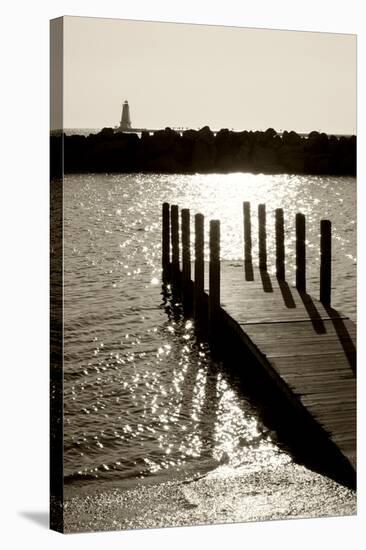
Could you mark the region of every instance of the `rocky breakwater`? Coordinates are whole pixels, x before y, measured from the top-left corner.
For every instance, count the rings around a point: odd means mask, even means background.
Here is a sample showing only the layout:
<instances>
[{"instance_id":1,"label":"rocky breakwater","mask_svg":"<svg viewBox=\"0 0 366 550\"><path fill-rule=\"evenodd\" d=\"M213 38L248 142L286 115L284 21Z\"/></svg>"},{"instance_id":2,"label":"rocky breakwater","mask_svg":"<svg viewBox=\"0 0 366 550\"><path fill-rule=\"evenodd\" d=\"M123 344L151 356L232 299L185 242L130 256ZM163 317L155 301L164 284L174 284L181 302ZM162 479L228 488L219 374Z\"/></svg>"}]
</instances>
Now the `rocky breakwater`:
<instances>
[{"instance_id":1,"label":"rocky breakwater","mask_svg":"<svg viewBox=\"0 0 366 550\"><path fill-rule=\"evenodd\" d=\"M244 171L258 173L290 173L303 174L356 175L356 136L335 136L313 131L305 137L293 131L277 134L275 130L234 132L224 129L214 133L207 126L202 129L177 132L169 128L152 133L142 132L141 136L133 133L119 133L110 128L104 128L101 132L87 136L75 135L63 135L64 155L64 169L65 173L80 172L144 172L167 173L192 173L229 172ZM59 170L61 136L51 136L51 174Z\"/></svg>"}]
</instances>

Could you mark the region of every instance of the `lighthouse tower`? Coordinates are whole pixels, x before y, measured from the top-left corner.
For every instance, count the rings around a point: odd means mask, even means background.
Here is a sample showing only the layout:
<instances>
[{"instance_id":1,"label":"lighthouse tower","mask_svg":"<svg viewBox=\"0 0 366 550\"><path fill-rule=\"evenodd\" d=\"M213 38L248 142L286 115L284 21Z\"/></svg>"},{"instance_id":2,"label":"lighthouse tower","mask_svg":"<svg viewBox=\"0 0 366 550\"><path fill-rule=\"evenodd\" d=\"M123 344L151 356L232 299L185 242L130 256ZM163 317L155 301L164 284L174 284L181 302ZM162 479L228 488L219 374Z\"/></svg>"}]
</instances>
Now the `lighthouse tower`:
<instances>
[{"instance_id":1,"label":"lighthouse tower","mask_svg":"<svg viewBox=\"0 0 366 550\"><path fill-rule=\"evenodd\" d=\"M123 104L122 110L122 114L120 124L120 128L118 128L122 131L130 130L131 128L131 121L130 114L129 105L127 100L125 100Z\"/></svg>"}]
</instances>

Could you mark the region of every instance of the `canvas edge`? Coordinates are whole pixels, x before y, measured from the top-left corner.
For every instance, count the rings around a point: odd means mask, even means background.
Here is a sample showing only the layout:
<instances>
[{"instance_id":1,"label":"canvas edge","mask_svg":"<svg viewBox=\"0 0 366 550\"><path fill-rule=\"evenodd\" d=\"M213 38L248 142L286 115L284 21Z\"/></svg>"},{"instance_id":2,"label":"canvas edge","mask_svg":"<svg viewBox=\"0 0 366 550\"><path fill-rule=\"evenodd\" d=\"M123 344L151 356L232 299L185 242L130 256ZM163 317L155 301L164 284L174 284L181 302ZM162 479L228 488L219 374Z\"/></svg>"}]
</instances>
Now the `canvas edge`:
<instances>
[{"instance_id":1,"label":"canvas edge","mask_svg":"<svg viewBox=\"0 0 366 550\"><path fill-rule=\"evenodd\" d=\"M64 17L59 17L50 21L50 135L53 130L50 142L50 272L50 382L49 392L50 420L49 430L50 442L49 448L50 458L50 493L49 506L50 516L49 529L64 533L64 519L63 508L64 502L63 479L63 343L64 324L63 319L63 76Z\"/></svg>"}]
</instances>

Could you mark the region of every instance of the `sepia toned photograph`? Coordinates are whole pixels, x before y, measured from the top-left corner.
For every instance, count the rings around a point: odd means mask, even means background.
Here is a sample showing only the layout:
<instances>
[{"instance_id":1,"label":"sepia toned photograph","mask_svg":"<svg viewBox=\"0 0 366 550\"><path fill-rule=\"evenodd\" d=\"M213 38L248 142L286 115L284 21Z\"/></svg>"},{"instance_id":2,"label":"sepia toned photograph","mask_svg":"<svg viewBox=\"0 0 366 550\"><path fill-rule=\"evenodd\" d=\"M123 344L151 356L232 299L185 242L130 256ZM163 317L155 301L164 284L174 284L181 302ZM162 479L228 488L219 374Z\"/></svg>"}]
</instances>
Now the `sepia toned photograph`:
<instances>
[{"instance_id":1,"label":"sepia toned photograph","mask_svg":"<svg viewBox=\"0 0 366 550\"><path fill-rule=\"evenodd\" d=\"M50 405L51 529L68 533L347 516L356 515L356 297L356 157L356 65L357 36L345 34L67 16L50 21Z\"/></svg>"}]
</instances>

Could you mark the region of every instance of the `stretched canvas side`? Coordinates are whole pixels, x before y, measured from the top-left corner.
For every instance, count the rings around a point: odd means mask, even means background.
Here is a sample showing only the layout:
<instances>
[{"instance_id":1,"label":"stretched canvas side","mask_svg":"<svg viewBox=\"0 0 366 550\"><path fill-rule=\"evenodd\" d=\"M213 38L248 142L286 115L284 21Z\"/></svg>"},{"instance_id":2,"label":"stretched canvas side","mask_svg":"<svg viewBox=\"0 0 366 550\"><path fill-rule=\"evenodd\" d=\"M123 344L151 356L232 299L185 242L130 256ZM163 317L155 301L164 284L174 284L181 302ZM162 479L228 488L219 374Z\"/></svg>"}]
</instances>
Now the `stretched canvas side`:
<instances>
[{"instance_id":1,"label":"stretched canvas side","mask_svg":"<svg viewBox=\"0 0 366 550\"><path fill-rule=\"evenodd\" d=\"M50 21L50 124L52 136L50 151L50 528L57 531L63 532L64 528L63 515L63 381L63 139L62 135L63 123L63 17Z\"/></svg>"}]
</instances>

